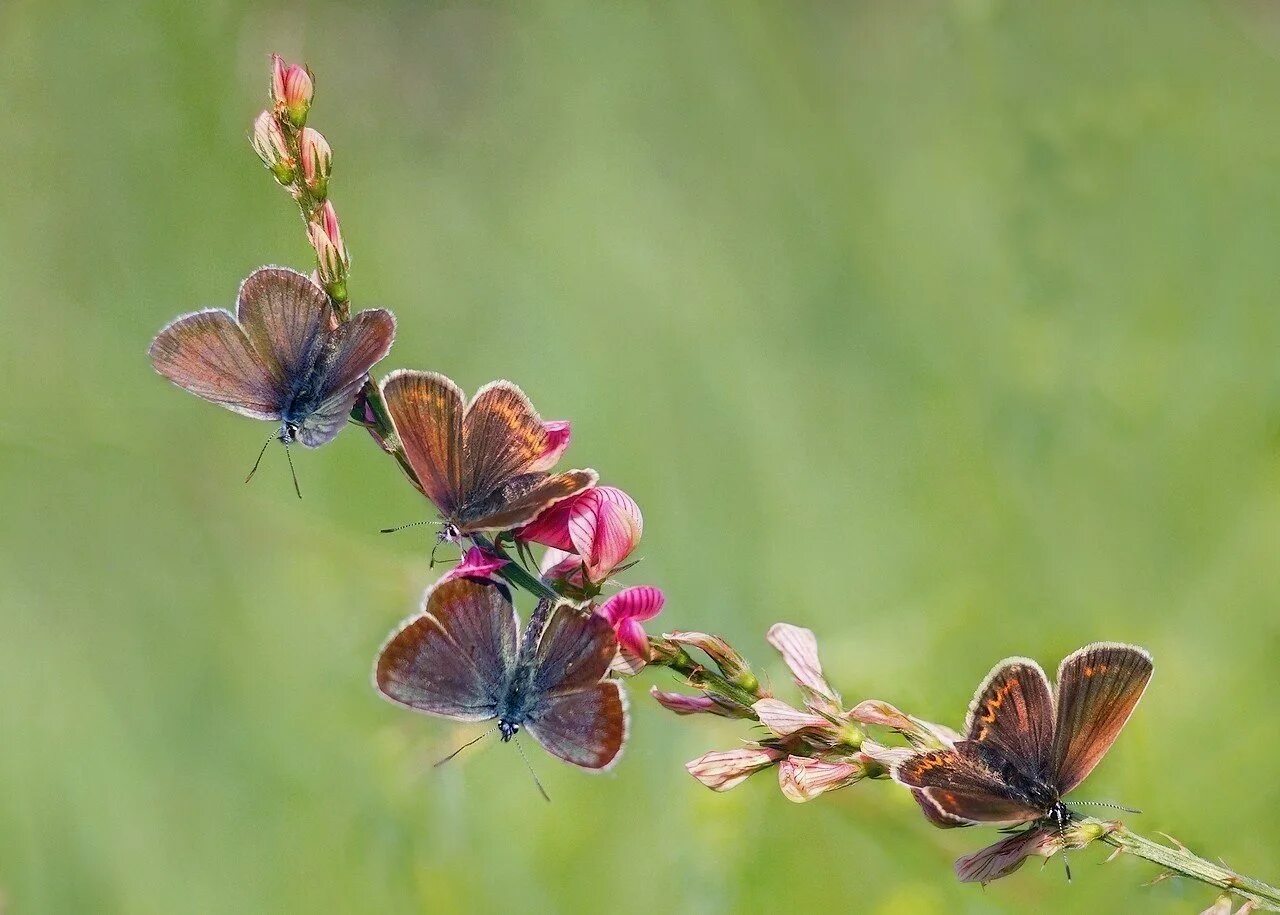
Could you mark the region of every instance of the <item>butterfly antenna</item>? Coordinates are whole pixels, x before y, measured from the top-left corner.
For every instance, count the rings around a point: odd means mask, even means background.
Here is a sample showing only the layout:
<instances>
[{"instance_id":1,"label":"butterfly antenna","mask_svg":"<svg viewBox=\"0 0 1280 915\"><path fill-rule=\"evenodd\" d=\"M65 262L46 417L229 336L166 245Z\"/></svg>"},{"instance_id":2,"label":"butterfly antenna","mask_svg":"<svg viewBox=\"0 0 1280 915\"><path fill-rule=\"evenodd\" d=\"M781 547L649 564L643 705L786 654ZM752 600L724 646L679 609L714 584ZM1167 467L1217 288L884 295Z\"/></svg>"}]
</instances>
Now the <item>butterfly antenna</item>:
<instances>
[{"instance_id":1,"label":"butterfly antenna","mask_svg":"<svg viewBox=\"0 0 1280 915\"><path fill-rule=\"evenodd\" d=\"M1112 802L1084 801L1073 801L1072 804L1095 806L1115 809L1134 814L1142 814L1141 810L1129 807Z\"/></svg>"},{"instance_id":2,"label":"butterfly antenna","mask_svg":"<svg viewBox=\"0 0 1280 915\"><path fill-rule=\"evenodd\" d=\"M517 736L514 741L522 759L542 797L549 803L551 800L549 796L529 761Z\"/></svg>"},{"instance_id":3,"label":"butterfly antenna","mask_svg":"<svg viewBox=\"0 0 1280 915\"><path fill-rule=\"evenodd\" d=\"M484 738L492 734L496 727L488 730L471 740L465 743L434 764L432 768L438 768L451 760L464 750L472 746Z\"/></svg>"},{"instance_id":4,"label":"butterfly antenna","mask_svg":"<svg viewBox=\"0 0 1280 915\"><path fill-rule=\"evenodd\" d=\"M302 498L298 480L287 442L285 442L284 447L296 493L298 498Z\"/></svg>"},{"instance_id":5,"label":"butterfly antenna","mask_svg":"<svg viewBox=\"0 0 1280 915\"><path fill-rule=\"evenodd\" d=\"M244 482L248 483L256 473L265 452L270 443L277 437L278 433L272 433L264 443L251 469Z\"/></svg>"},{"instance_id":6,"label":"butterfly antenna","mask_svg":"<svg viewBox=\"0 0 1280 915\"><path fill-rule=\"evenodd\" d=\"M1069 862L1065 849L1062 853L1067 882L1070 884L1072 881L1072 876Z\"/></svg>"},{"instance_id":7,"label":"butterfly antenna","mask_svg":"<svg viewBox=\"0 0 1280 915\"><path fill-rule=\"evenodd\" d=\"M394 533L409 528L424 525L438 525L444 522L429 520L420 520L385 529L380 529L380 533Z\"/></svg>"}]
</instances>

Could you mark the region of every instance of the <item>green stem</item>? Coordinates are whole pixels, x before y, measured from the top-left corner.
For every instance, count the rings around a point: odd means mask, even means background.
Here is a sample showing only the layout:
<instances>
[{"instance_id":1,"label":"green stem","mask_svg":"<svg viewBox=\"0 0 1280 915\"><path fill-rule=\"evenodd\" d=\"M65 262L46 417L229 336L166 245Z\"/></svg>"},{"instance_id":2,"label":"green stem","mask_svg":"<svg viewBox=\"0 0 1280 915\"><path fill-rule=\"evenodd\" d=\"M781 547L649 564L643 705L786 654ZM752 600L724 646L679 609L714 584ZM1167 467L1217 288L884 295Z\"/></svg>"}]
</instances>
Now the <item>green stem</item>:
<instances>
[{"instance_id":1,"label":"green stem","mask_svg":"<svg viewBox=\"0 0 1280 915\"><path fill-rule=\"evenodd\" d=\"M764 696L758 688L754 691L736 685L709 666L698 662L681 647L665 640L650 638L650 666L662 666L682 674L690 685L711 693L743 707L753 719L757 717L750 707Z\"/></svg>"},{"instance_id":2,"label":"green stem","mask_svg":"<svg viewBox=\"0 0 1280 915\"><path fill-rule=\"evenodd\" d=\"M1201 858L1180 845L1168 846L1138 835L1120 825L1101 836L1102 841L1122 851L1155 863L1168 872L1207 884L1251 902L1257 907L1270 911L1280 911L1280 890L1261 881L1238 874L1222 864ZM1113 827L1117 825L1090 818L1086 822Z\"/></svg>"}]
</instances>

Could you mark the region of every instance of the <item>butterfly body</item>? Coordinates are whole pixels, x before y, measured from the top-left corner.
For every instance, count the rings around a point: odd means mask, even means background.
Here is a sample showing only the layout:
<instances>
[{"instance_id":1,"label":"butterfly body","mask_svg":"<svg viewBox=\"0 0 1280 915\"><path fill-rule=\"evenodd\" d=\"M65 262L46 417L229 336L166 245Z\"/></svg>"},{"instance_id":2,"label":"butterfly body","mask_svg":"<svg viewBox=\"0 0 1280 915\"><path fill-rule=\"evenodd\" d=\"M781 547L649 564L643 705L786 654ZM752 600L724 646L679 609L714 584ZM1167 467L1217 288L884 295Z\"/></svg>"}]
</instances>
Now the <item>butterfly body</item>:
<instances>
[{"instance_id":1,"label":"butterfly body","mask_svg":"<svg viewBox=\"0 0 1280 915\"><path fill-rule=\"evenodd\" d=\"M494 721L504 743L525 729L553 755L589 771L604 771L617 762L627 737L627 713L621 683L606 677L618 645L611 626L600 616L582 613L568 605L540 605L521 638L509 593L501 583L460 577L439 583L427 593L423 613L407 621L386 641L375 666L374 685L386 699L420 712L460 721Z\"/></svg>"},{"instance_id":2,"label":"butterfly body","mask_svg":"<svg viewBox=\"0 0 1280 915\"><path fill-rule=\"evenodd\" d=\"M911 789L928 816L940 825L961 826L983 823L1022 824L1063 830L1076 817L1063 800L1092 770L1114 742L1144 692L1153 670L1150 654L1138 647L1113 643L1095 643L1069 655L1059 667L1056 696L1039 664L1026 658L1010 658L997 665L980 686L969 709L964 738L949 747L917 753L893 767L893 778Z\"/></svg>"}]
</instances>

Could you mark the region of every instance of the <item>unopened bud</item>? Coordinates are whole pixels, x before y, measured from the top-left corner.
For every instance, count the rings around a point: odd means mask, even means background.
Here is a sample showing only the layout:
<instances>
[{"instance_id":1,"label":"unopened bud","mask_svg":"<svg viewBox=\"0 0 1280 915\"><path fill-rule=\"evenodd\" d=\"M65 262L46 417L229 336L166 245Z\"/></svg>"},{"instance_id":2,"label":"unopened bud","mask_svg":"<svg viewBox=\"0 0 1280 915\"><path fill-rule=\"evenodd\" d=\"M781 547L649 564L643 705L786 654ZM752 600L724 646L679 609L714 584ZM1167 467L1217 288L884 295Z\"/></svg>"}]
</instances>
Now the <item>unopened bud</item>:
<instances>
[{"instance_id":1,"label":"unopened bud","mask_svg":"<svg viewBox=\"0 0 1280 915\"><path fill-rule=\"evenodd\" d=\"M278 54L272 54L272 81L271 96L276 110L286 116L293 126L299 128L304 127L314 93L314 84L309 69L299 65L287 65Z\"/></svg>"},{"instance_id":2,"label":"unopened bud","mask_svg":"<svg viewBox=\"0 0 1280 915\"><path fill-rule=\"evenodd\" d=\"M321 284L332 298L342 302L346 299L346 282L349 266L349 258L343 244L336 214L331 203L326 201L308 225L308 234L317 258L317 273Z\"/></svg>"},{"instance_id":3,"label":"unopened bud","mask_svg":"<svg viewBox=\"0 0 1280 915\"><path fill-rule=\"evenodd\" d=\"M300 137L300 154L303 177L308 190L317 198L322 199L326 196L329 177L331 172L332 154L330 145L319 132L311 128L303 128Z\"/></svg>"},{"instance_id":4,"label":"unopened bud","mask_svg":"<svg viewBox=\"0 0 1280 915\"><path fill-rule=\"evenodd\" d=\"M279 183L287 185L293 181L296 171L296 166L289 154L286 140L282 130L270 111L262 111L255 120L251 142L254 150Z\"/></svg>"}]
</instances>

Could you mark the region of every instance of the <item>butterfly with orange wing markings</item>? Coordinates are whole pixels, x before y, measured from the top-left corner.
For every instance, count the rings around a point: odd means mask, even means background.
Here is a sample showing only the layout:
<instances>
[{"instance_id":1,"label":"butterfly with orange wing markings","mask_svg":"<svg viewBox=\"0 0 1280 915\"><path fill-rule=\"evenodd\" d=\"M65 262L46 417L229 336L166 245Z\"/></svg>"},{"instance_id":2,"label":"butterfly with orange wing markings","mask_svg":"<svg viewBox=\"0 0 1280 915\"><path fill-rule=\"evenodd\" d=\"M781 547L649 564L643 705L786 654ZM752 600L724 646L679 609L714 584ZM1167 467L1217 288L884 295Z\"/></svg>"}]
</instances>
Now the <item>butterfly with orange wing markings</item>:
<instances>
[{"instance_id":1,"label":"butterfly with orange wing markings","mask_svg":"<svg viewBox=\"0 0 1280 915\"><path fill-rule=\"evenodd\" d=\"M305 275L286 268L267 266L254 271L240 286L235 315L221 309L209 309L181 316L158 332L148 351L155 370L180 387L212 403L253 418L281 423L278 438L286 445L296 440L313 449L329 442L341 431L373 366L388 354L395 335L395 319L386 309L361 310L348 321L339 322L327 294Z\"/></svg>"},{"instance_id":2,"label":"butterfly with orange wing markings","mask_svg":"<svg viewBox=\"0 0 1280 915\"><path fill-rule=\"evenodd\" d=\"M593 469L575 470L552 474L537 467L550 446L546 428L529 400L519 388L508 381L496 381L482 387L468 404L457 384L439 373L397 369L383 380L381 391L407 459L425 495L433 502L447 524L440 539L454 539L464 534L508 530L526 524L549 506L594 486L599 477Z\"/></svg>"},{"instance_id":3,"label":"butterfly with orange wing markings","mask_svg":"<svg viewBox=\"0 0 1280 915\"><path fill-rule=\"evenodd\" d=\"M422 613L404 622L381 648L374 670L374 685L387 700L423 713L459 721L476 722L496 719L502 742L510 741L523 727L547 750L566 762L592 772L606 771L617 762L627 738L628 724L625 695L618 680L606 678L618 646L611 625L600 615L583 613L562 602L547 616L535 614L521 639L518 620L506 586L493 580L462 577L439 581L426 595Z\"/></svg>"},{"instance_id":4,"label":"butterfly with orange wing markings","mask_svg":"<svg viewBox=\"0 0 1280 915\"><path fill-rule=\"evenodd\" d=\"M1058 669L1056 698L1042 669L1033 659L1009 658L997 665L980 686L968 712L964 738L948 748L917 753L894 766L892 777L910 788L930 819L942 825L1033 824L1033 829L1064 829L1075 816L1062 799L1085 779L1110 748L1141 698L1153 672L1152 658L1143 648L1115 643L1094 643L1067 656Z\"/></svg>"}]
</instances>

